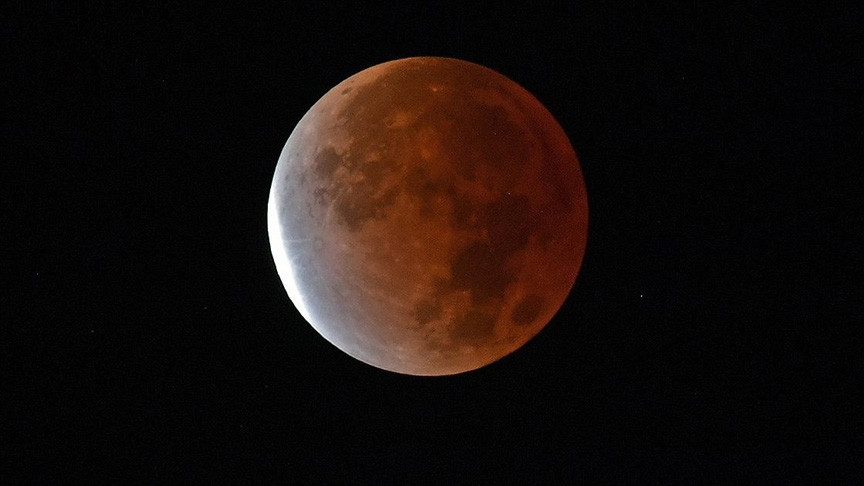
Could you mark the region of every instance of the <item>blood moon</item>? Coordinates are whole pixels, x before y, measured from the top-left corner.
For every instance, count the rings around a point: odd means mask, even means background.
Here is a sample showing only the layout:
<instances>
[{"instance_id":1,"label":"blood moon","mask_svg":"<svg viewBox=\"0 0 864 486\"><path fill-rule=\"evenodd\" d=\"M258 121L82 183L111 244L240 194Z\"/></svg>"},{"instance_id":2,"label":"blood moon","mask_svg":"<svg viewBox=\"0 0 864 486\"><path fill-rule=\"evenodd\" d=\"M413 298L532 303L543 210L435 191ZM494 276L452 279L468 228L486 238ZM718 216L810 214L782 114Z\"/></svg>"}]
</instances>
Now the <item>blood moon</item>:
<instances>
[{"instance_id":1,"label":"blood moon","mask_svg":"<svg viewBox=\"0 0 864 486\"><path fill-rule=\"evenodd\" d=\"M480 65L450 58L418 57L386 62L357 73L330 90L304 115L286 142L275 171L268 204L268 229L274 262L289 296L303 317L329 342L360 361L394 372L416 375L450 375L482 367L518 349L545 326L562 305L576 279L586 243L588 213L586 192L578 160L562 128L536 98L508 78Z\"/></svg>"}]
</instances>

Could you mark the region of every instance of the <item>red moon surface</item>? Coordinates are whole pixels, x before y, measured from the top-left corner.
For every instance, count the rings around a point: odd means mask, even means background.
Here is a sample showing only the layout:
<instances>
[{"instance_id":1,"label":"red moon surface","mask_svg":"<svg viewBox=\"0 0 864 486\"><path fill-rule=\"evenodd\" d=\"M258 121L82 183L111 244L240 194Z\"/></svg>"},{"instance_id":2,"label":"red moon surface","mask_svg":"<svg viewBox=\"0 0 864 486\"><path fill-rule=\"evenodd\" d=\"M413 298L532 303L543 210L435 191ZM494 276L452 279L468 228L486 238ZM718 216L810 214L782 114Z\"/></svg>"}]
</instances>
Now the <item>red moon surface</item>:
<instances>
[{"instance_id":1,"label":"red moon surface","mask_svg":"<svg viewBox=\"0 0 864 486\"><path fill-rule=\"evenodd\" d=\"M479 368L510 354L536 335L556 314L573 286L581 264L587 238L588 202L579 162L564 131L544 106L525 89L493 70L461 60L419 56L383 63L359 72L331 89L304 115L286 142L275 171L268 204L268 229L275 265L289 296L302 316L328 341L352 357L379 368L410 375L450 375Z\"/></svg>"}]
</instances>

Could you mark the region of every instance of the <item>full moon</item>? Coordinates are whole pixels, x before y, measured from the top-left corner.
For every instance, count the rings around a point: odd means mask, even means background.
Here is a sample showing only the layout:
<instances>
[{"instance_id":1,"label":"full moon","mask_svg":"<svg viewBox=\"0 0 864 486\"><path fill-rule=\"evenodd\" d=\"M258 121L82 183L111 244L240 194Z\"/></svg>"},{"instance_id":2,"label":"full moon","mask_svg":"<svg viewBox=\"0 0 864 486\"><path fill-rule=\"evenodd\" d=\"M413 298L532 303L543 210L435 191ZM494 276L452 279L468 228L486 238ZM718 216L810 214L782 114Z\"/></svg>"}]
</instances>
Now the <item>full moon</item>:
<instances>
[{"instance_id":1,"label":"full moon","mask_svg":"<svg viewBox=\"0 0 864 486\"><path fill-rule=\"evenodd\" d=\"M545 107L525 89L499 73L476 64L451 58L417 57L383 63L357 73L331 89L308 110L291 133L276 166L268 202L268 237L278 273L296 310L328 341L357 360L387 370L410 375L449 375L477 369L510 354L536 335L556 314L572 288L581 264L587 238L588 202L580 165L565 132Z\"/></svg>"}]
</instances>

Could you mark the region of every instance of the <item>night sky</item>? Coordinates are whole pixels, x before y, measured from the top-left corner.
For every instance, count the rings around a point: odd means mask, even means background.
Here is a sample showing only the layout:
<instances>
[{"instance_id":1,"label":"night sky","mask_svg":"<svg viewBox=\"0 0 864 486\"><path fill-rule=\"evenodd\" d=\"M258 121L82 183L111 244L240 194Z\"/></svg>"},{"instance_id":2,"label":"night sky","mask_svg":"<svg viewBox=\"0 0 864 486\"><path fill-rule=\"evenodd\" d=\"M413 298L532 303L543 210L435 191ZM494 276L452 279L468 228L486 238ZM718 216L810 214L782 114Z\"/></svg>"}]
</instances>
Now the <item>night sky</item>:
<instances>
[{"instance_id":1,"label":"night sky","mask_svg":"<svg viewBox=\"0 0 864 486\"><path fill-rule=\"evenodd\" d=\"M848 99L861 88L852 64L861 15L842 8L697 7L697 2L666 2L653 8L572 2L568 8L403 5L394 10L311 2L309 6L165 7L103 2L23 2L2 7L2 224L0 323L12 337L2 339L2 406L13 410L0 424L1 482L200 482L216 480L307 483L613 483L849 480L862 475L861 370L863 212L851 200L862 191L861 156L851 154L849 139L860 136ZM266 209L270 183L281 149L304 112L331 87L358 71L387 60L422 55L455 57L488 66L526 87L557 117L579 156L589 196L590 228L584 263L571 295L551 323L521 350L485 368L457 376L424 378L394 374L360 363L326 342L299 316L278 279L267 239Z\"/></svg>"}]
</instances>

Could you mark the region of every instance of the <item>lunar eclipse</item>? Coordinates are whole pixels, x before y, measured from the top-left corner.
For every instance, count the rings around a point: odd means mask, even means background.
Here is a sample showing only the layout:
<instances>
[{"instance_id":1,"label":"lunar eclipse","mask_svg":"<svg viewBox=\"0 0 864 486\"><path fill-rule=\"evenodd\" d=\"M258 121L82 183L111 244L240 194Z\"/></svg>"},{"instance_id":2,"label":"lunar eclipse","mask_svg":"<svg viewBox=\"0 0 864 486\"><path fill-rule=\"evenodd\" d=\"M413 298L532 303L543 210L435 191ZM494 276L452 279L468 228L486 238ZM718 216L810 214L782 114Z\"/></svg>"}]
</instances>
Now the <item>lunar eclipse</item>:
<instances>
[{"instance_id":1,"label":"lunar eclipse","mask_svg":"<svg viewBox=\"0 0 864 486\"><path fill-rule=\"evenodd\" d=\"M387 62L357 73L331 89L303 116L286 143L275 170L268 203L268 231L275 265L289 296L302 316L327 340L352 357L379 368L411 375L450 375L482 367L517 350L546 326L561 306L573 286L581 264L587 237L588 203L579 162L562 127L534 96L501 74L476 64L450 58L418 57Z\"/></svg>"}]
</instances>

